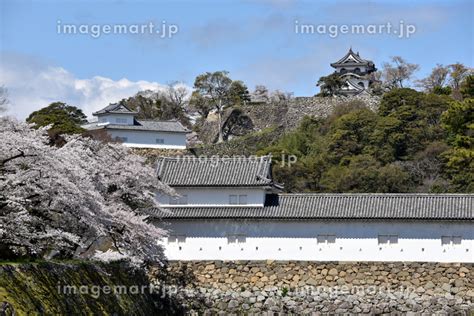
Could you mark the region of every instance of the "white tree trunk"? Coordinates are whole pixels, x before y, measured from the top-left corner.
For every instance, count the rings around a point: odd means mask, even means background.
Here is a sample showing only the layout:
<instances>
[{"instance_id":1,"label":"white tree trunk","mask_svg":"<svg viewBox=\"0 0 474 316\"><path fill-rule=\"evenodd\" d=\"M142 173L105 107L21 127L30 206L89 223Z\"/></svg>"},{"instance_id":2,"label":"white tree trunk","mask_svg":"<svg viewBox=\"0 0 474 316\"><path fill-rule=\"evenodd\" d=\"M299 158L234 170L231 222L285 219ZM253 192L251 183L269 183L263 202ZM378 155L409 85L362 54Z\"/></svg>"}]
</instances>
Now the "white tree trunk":
<instances>
[{"instance_id":1,"label":"white tree trunk","mask_svg":"<svg viewBox=\"0 0 474 316\"><path fill-rule=\"evenodd\" d=\"M222 117L222 102L223 101L219 100L218 115L218 143L222 143L224 141L223 138L223 134Z\"/></svg>"}]
</instances>

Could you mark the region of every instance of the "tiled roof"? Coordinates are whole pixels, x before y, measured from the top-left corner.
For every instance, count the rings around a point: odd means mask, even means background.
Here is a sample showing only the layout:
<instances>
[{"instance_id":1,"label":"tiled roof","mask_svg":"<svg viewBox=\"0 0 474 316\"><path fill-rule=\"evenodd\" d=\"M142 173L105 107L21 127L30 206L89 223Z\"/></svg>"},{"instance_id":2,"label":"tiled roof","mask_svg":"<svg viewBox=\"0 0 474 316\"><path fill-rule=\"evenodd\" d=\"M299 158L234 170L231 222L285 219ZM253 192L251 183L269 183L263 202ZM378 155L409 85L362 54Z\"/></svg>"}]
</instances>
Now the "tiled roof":
<instances>
[{"instance_id":1,"label":"tiled roof","mask_svg":"<svg viewBox=\"0 0 474 316\"><path fill-rule=\"evenodd\" d=\"M336 62L332 63L331 62L331 66L346 65L355 65L360 64L369 65L373 65L373 62L369 60L366 60L360 57L358 53L356 54L350 49L346 55ZM356 61L352 62L346 62L346 58L347 60L350 56L352 58Z\"/></svg>"},{"instance_id":2,"label":"tiled roof","mask_svg":"<svg viewBox=\"0 0 474 316\"><path fill-rule=\"evenodd\" d=\"M165 219L273 219L290 220L298 219L302 220L317 219L365 219L369 220L384 219L421 220L474 220L474 194L285 194L277 195L267 195L266 205L262 207L229 206L225 207L177 207L167 208L168 213L158 214Z\"/></svg>"},{"instance_id":3,"label":"tiled roof","mask_svg":"<svg viewBox=\"0 0 474 316\"><path fill-rule=\"evenodd\" d=\"M113 103L115 104L110 104L104 108L100 110L93 113L93 115L97 115L109 113L129 114L137 114L137 112L135 112L130 109L126 106L120 103Z\"/></svg>"},{"instance_id":4,"label":"tiled roof","mask_svg":"<svg viewBox=\"0 0 474 316\"><path fill-rule=\"evenodd\" d=\"M97 122L84 125L82 127L89 130L96 130L105 128L108 129L133 130L151 131L172 132L188 133L190 131L184 127L180 122L176 121L164 121L142 120L135 120L135 125L111 124L101 124Z\"/></svg>"},{"instance_id":5,"label":"tiled roof","mask_svg":"<svg viewBox=\"0 0 474 316\"><path fill-rule=\"evenodd\" d=\"M271 172L271 157L227 158L208 158L183 156L185 157L169 158L164 157L157 160L157 173L160 180L166 184L173 187L184 186L188 187L191 186L210 187L219 186L233 187L238 186L265 186L272 185Z\"/></svg>"}]
</instances>

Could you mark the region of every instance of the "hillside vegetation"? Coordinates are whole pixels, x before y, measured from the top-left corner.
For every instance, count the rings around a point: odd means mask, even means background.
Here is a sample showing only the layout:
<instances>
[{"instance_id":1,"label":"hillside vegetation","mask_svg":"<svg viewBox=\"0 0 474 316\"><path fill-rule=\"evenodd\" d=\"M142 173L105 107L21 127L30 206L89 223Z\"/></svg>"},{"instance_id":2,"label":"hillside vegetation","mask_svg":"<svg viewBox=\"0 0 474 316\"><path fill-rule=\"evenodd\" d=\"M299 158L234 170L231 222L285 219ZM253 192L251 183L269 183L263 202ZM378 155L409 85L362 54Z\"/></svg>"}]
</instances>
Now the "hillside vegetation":
<instances>
[{"instance_id":1,"label":"hillside vegetation","mask_svg":"<svg viewBox=\"0 0 474 316\"><path fill-rule=\"evenodd\" d=\"M473 125L474 102L473 95L468 93L463 101L455 101L450 96L419 92L406 88L392 90L383 96L379 109L375 113L359 102L350 102L338 106L328 118L306 117L296 130L287 132L277 142L257 151L262 155L271 153L277 161L284 155L295 155L298 159L295 164L275 164L274 173L276 180L284 183L287 191L300 192L474 192L474 174Z\"/></svg>"}]
</instances>

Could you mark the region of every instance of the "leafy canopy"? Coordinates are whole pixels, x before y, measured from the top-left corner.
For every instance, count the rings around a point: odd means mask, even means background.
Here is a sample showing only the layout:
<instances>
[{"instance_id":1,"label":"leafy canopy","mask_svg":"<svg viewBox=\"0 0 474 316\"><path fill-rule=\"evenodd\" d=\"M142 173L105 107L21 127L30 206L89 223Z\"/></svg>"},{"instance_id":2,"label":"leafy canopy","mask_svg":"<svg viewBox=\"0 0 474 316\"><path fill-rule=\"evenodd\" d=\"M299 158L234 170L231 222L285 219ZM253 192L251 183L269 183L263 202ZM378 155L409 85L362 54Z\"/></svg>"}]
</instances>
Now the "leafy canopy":
<instances>
[{"instance_id":1,"label":"leafy canopy","mask_svg":"<svg viewBox=\"0 0 474 316\"><path fill-rule=\"evenodd\" d=\"M87 123L87 118L81 109L62 102L55 102L50 104L50 105L39 110L31 113L26 120L29 123L34 123L37 128L45 126L52 125L50 131L56 134L76 134L85 131L81 128L81 124Z\"/></svg>"},{"instance_id":2,"label":"leafy canopy","mask_svg":"<svg viewBox=\"0 0 474 316\"><path fill-rule=\"evenodd\" d=\"M474 192L473 182L472 154L473 140L473 104L472 99L461 102L455 102L448 96L420 92L406 88L397 88L384 94L378 111L374 112L356 102L348 102L337 107L328 118L317 118L305 117L297 129L286 133L274 144L260 150L259 154L272 154L277 158L286 155L296 155L298 159L294 165L275 164L274 172L276 180L285 184L285 190L293 192Z\"/></svg>"}]
</instances>

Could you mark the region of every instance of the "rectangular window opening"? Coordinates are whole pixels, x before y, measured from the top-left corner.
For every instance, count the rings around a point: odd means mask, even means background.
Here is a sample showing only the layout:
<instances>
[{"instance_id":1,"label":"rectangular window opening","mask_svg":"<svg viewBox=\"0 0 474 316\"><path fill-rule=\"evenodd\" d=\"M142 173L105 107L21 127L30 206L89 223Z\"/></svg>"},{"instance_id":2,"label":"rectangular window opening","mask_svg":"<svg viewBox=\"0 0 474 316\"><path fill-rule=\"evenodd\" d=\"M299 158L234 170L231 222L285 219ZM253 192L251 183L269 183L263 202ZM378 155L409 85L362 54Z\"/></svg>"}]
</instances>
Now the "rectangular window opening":
<instances>
[{"instance_id":1,"label":"rectangular window opening","mask_svg":"<svg viewBox=\"0 0 474 316\"><path fill-rule=\"evenodd\" d=\"M381 245L385 245L398 244L398 235L378 235L378 244Z\"/></svg>"},{"instance_id":2,"label":"rectangular window opening","mask_svg":"<svg viewBox=\"0 0 474 316\"><path fill-rule=\"evenodd\" d=\"M320 244L334 244L336 241L336 235L330 234L319 234L317 237L317 243Z\"/></svg>"},{"instance_id":3,"label":"rectangular window opening","mask_svg":"<svg viewBox=\"0 0 474 316\"><path fill-rule=\"evenodd\" d=\"M232 205L237 205L238 203L238 196L236 195L230 195L229 198L229 203Z\"/></svg>"},{"instance_id":4,"label":"rectangular window opening","mask_svg":"<svg viewBox=\"0 0 474 316\"><path fill-rule=\"evenodd\" d=\"M443 246L448 246L453 245L451 246L457 245L461 245L462 241L462 236L442 236L441 238L441 242Z\"/></svg>"},{"instance_id":5,"label":"rectangular window opening","mask_svg":"<svg viewBox=\"0 0 474 316\"><path fill-rule=\"evenodd\" d=\"M247 203L247 195L239 195L239 204L244 205L248 204Z\"/></svg>"},{"instance_id":6,"label":"rectangular window opening","mask_svg":"<svg viewBox=\"0 0 474 316\"><path fill-rule=\"evenodd\" d=\"M168 238L168 244L181 244L185 243L186 240L186 236L184 235L169 235Z\"/></svg>"},{"instance_id":7,"label":"rectangular window opening","mask_svg":"<svg viewBox=\"0 0 474 316\"><path fill-rule=\"evenodd\" d=\"M227 235L227 243L230 244L242 244L246 242L246 236L242 234L229 234L231 235Z\"/></svg>"}]
</instances>

